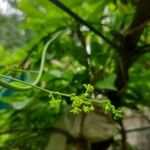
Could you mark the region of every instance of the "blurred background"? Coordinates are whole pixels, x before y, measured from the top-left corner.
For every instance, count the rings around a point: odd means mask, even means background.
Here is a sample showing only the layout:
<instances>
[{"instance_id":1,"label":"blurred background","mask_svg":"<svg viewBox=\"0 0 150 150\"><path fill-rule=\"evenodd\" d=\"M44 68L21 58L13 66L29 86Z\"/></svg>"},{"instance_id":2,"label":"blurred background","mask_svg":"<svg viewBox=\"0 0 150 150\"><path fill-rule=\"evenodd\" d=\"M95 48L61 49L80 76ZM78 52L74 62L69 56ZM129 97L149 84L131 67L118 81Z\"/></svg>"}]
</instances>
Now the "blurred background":
<instances>
[{"instance_id":1,"label":"blurred background","mask_svg":"<svg viewBox=\"0 0 150 150\"><path fill-rule=\"evenodd\" d=\"M37 76L41 60L43 48L48 40L52 38L54 34L61 31L63 33L49 46L45 60L44 70L38 86L42 88L69 94L74 93L80 94L85 92L83 85L84 83L93 85L95 89L92 95L93 99L99 100L106 95L116 108L120 108L123 112L123 117L119 120L115 120L109 115L104 113L102 109L96 106L94 111L90 113L82 113L75 115L70 112L71 100L67 97L61 97L61 101L59 107L52 107L49 102L51 99L48 94L35 88L27 91L17 91L0 86L0 149L5 150L150 150L150 145L149 141L150 137L150 39L150 10L150 1L146 0L102 0L98 1L94 0L62 0L58 1L54 0L0 0L0 74L7 75L26 82L32 82ZM0 79L11 84L12 79L7 79L0 77ZM56 99L60 99L56 94ZM13 85L19 85L14 82Z\"/></svg>"}]
</instances>

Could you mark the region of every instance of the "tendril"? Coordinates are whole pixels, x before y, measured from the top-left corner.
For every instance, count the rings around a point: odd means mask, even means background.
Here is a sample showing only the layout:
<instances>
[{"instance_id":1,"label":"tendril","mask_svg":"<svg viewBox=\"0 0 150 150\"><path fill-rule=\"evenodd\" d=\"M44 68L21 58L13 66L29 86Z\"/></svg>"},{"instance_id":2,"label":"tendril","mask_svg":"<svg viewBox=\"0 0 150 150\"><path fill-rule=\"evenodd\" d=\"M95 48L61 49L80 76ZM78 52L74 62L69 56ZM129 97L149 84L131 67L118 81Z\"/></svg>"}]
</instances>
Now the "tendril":
<instances>
[{"instance_id":1,"label":"tendril","mask_svg":"<svg viewBox=\"0 0 150 150\"><path fill-rule=\"evenodd\" d=\"M2 80L0 80L0 85L6 88L19 91L25 91L31 89L36 85L38 84L43 73L44 68L45 60L46 53L50 44L62 33L61 31L56 33L55 33L53 37L49 40L48 40L43 49L41 60L41 62L37 77L36 76L35 82L34 80L31 84L30 82L31 85L26 85L22 87L16 86L11 84L11 83L12 82L8 83ZM5 75L2 75L0 74L1 77L5 77Z\"/></svg>"}]
</instances>

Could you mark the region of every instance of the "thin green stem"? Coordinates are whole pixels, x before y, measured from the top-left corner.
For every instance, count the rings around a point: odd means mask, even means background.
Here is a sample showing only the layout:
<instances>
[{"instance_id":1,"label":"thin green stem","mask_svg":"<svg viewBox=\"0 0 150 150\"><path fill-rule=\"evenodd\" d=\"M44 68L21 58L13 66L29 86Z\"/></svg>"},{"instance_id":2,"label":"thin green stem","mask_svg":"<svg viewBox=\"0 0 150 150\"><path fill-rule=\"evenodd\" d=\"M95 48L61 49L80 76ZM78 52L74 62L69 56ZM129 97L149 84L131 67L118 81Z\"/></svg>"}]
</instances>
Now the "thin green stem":
<instances>
[{"instance_id":1,"label":"thin green stem","mask_svg":"<svg viewBox=\"0 0 150 150\"><path fill-rule=\"evenodd\" d=\"M71 97L71 95L69 94L67 94L59 92L53 91L46 89L43 88L36 85L30 84L32 83L25 82L21 80L8 76L0 74L0 77L6 78L11 80L16 81L23 84L28 85L40 90L50 94L54 94L63 96L67 97Z\"/></svg>"},{"instance_id":2,"label":"thin green stem","mask_svg":"<svg viewBox=\"0 0 150 150\"><path fill-rule=\"evenodd\" d=\"M96 103L100 104L100 101L98 100L94 100L96 99L92 100L92 99L90 100L94 103Z\"/></svg>"},{"instance_id":3,"label":"thin green stem","mask_svg":"<svg viewBox=\"0 0 150 150\"><path fill-rule=\"evenodd\" d=\"M92 99L90 100L94 103L98 103L99 104L103 103L103 100ZM104 100L110 100L106 97L103 97Z\"/></svg>"}]
</instances>

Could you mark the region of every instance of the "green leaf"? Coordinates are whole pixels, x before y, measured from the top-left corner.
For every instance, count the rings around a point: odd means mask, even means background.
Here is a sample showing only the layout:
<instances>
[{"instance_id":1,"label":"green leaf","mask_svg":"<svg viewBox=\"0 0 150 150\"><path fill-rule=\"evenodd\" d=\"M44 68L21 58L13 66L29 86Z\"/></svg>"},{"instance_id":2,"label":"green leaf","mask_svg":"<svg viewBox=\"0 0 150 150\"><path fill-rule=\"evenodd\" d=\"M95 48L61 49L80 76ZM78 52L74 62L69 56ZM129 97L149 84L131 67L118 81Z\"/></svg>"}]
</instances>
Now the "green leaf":
<instances>
[{"instance_id":1,"label":"green leaf","mask_svg":"<svg viewBox=\"0 0 150 150\"><path fill-rule=\"evenodd\" d=\"M116 75L114 74L110 75L109 76L104 78L104 79L99 81L96 83L96 87L102 89L106 89L117 90L114 84L115 78L116 80Z\"/></svg>"}]
</instances>

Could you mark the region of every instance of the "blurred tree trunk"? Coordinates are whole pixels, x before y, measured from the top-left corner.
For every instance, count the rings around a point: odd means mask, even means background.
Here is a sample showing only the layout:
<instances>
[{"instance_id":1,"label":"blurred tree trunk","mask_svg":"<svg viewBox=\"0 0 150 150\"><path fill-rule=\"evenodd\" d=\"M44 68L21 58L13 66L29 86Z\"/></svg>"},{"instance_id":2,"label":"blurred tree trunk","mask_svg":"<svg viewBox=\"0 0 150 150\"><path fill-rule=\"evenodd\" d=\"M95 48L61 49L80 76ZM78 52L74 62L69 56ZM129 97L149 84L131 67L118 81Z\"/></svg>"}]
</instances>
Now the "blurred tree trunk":
<instances>
[{"instance_id":1,"label":"blurred tree trunk","mask_svg":"<svg viewBox=\"0 0 150 150\"><path fill-rule=\"evenodd\" d=\"M134 17L130 25L127 30L124 31L124 33L118 35L115 39L116 43L117 43L119 48L118 47L117 51L119 58L116 63L116 73L117 77L115 83L118 90L116 91L109 91L108 94L109 99L111 100L113 104L117 107L121 106L123 101L122 100L124 93L125 93L128 82L128 78L129 78L128 72L129 70L140 55L138 53L137 48L137 44L144 29L147 23L150 19L150 10L149 12L150 6L150 1L146 0L141 0L137 2L136 11L134 15ZM126 135L122 121L120 121L120 124L122 128L122 143L121 150L125 150L126 148ZM95 150L94 147L93 150Z\"/></svg>"}]
</instances>

